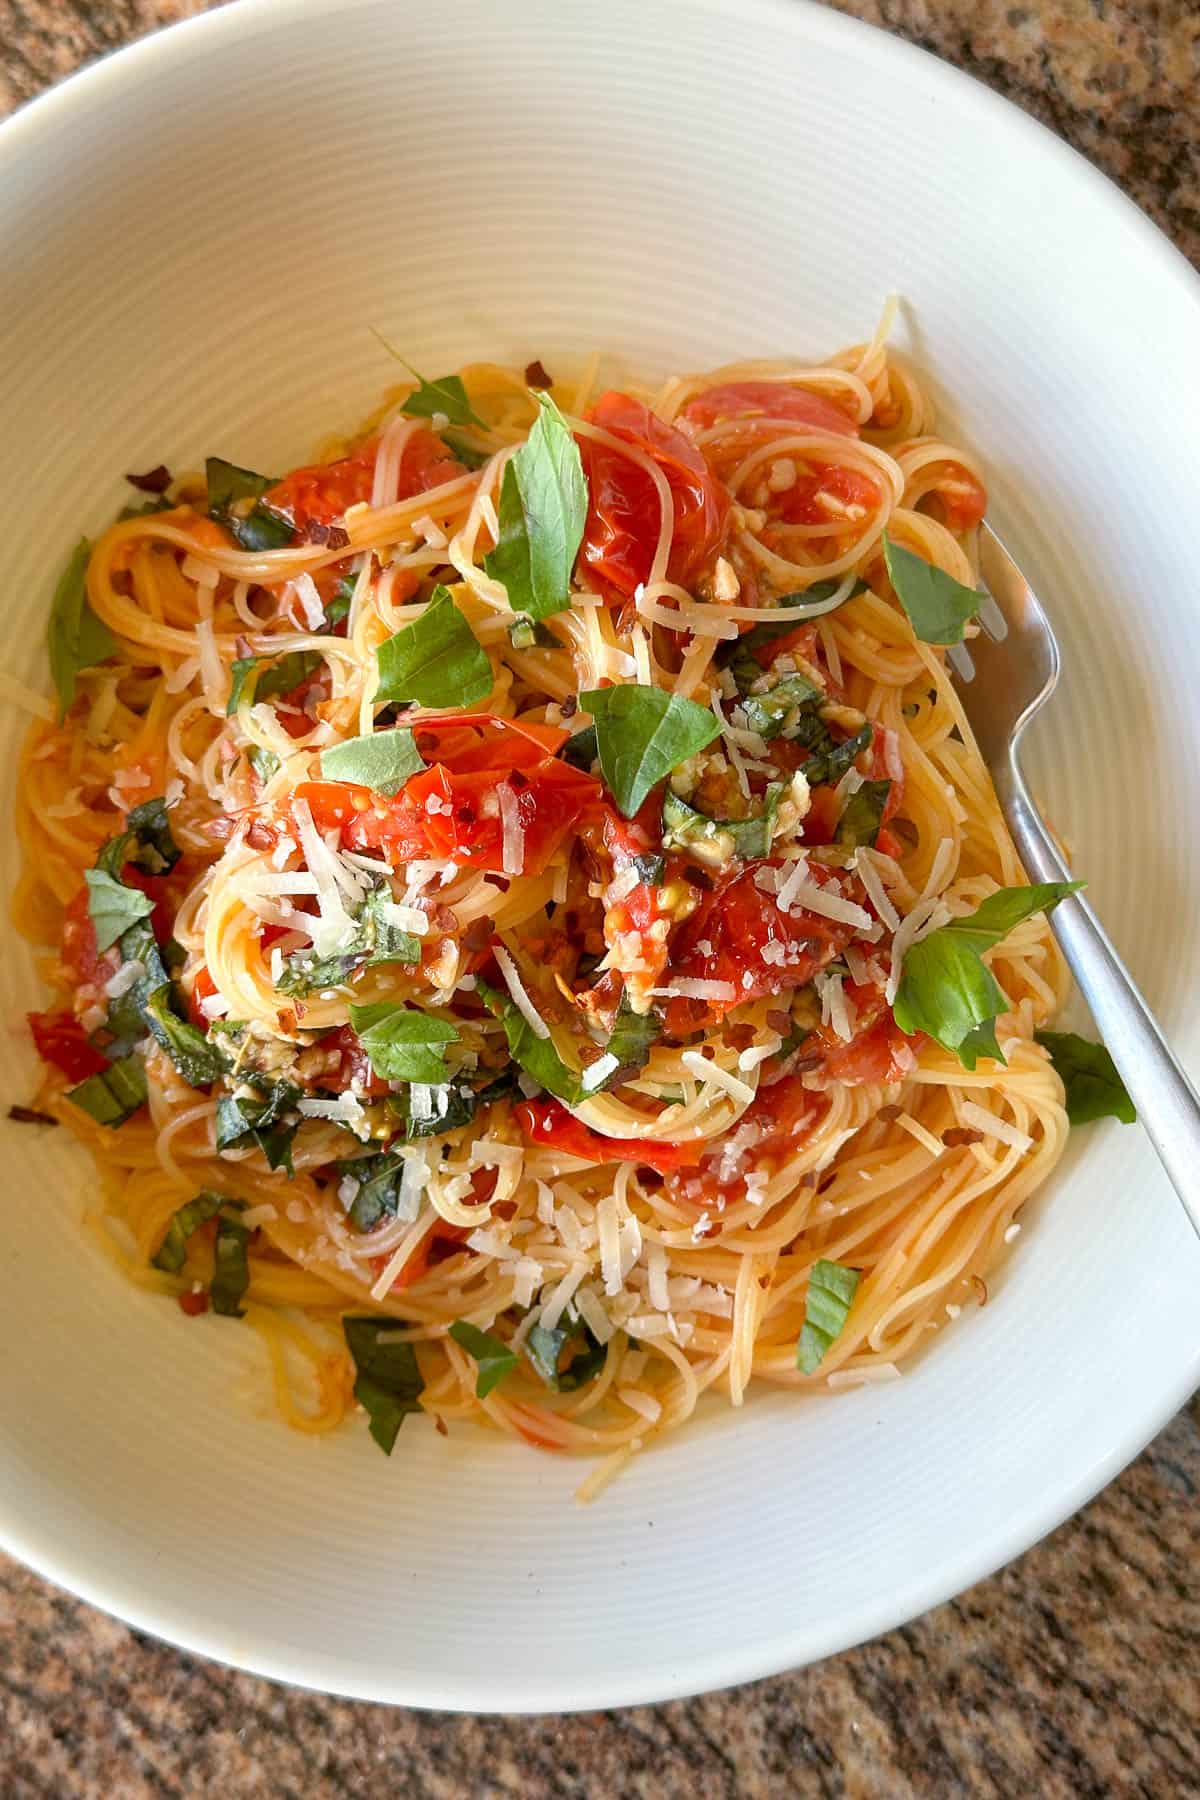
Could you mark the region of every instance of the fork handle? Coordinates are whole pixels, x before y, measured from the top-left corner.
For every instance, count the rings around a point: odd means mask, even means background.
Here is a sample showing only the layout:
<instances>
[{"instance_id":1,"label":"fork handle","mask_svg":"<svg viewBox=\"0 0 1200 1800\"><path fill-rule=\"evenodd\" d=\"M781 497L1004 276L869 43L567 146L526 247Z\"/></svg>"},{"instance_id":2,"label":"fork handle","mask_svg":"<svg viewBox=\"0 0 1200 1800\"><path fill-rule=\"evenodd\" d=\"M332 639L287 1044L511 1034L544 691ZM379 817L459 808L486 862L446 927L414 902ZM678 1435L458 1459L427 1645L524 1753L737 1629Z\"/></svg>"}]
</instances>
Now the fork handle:
<instances>
[{"instance_id":1,"label":"fork handle","mask_svg":"<svg viewBox=\"0 0 1200 1800\"><path fill-rule=\"evenodd\" d=\"M1137 1109L1138 1116L1196 1232L1200 1237L1200 1099L1163 1035L1159 1025L1090 906L1079 894L1062 900L1049 916L1050 924L1106 1046ZM1072 878L1027 790L1014 754L998 773L997 794L1024 865L1034 882L1064 881Z\"/></svg>"}]
</instances>

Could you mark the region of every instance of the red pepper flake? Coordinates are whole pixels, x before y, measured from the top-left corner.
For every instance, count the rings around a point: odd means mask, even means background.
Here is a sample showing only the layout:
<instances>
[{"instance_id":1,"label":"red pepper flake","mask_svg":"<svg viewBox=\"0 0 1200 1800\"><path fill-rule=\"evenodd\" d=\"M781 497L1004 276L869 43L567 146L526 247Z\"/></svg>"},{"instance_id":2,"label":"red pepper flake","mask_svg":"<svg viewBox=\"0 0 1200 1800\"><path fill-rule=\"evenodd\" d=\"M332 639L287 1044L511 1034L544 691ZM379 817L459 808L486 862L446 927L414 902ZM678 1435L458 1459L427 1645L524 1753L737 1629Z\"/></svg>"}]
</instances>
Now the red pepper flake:
<instances>
[{"instance_id":1,"label":"red pepper flake","mask_svg":"<svg viewBox=\"0 0 1200 1800\"><path fill-rule=\"evenodd\" d=\"M778 1034L785 1037L791 1032L791 1019L788 1013L776 1010L767 1013L765 1019L767 1027Z\"/></svg>"},{"instance_id":2,"label":"red pepper flake","mask_svg":"<svg viewBox=\"0 0 1200 1800\"><path fill-rule=\"evenodd\" d=\"M564 720L574 716L578 708L578 702L575 694L568 694L560 704L560 713Z\"/></svg>"},{"instance_id":3,"label":"red pepper flake","mask_svg":"<svg viewBox=\"0 0 1200 1800\"><path fill-rule=\"evenodd\" d=\"M520 769L515 768L509 773L508 784L514 792L520 792L529 787L530 783Z\"/></svg>"},{"instance_id":4,"label":"red pepper flake","mask_svg":"<svg viewBox=\"0 0 1200 1800\"><path fill-rule=\"evenodd\" d=\"M484 918L480 918L471 922L464 933L462 939L462 946L469 951L481 951L490 944L493 933L493 927L490 921Z\"/></svg>"},{"instance_id":5,"label":"red pepper flake","mask_svg":"<svg viewBox=\"0 0 1200 1800\"><path fill-rule=\"evenodd\" d=\"M316 545L324 545L328 543L330 535L330 529L329 525L316 518L310 518L307 523L304 536L307 542Z\"/></svg>"},{"instance_id":6,"label":"red pepper flake","mask_svg":"<svg viewBox=\"0 0 1200 1800\"><path fill-rule=\"evenodd\" d=\"M127 569L120 569L113 572L110 578L110 582L113 590L124 597L133 597L133 583L131 571Z\"/></svg>"},{"instance_id":7,"label":"red pepper flake","mask_svg":"<svg viewBox=\"0 0 1200 1800\"><path fill-rule=\"evenodd\" d=\"M904 1109L899 1105L894 1104L881 1107L878 1111L877 1117L887 1122L891 1122L897 1119Z\"/></svg>"},{"instance_id":8,"label":"red pepper flake","mask_svg":"<svg viewBox=\"0 0 1200 1800\"><path fill-rule=\"evenodd\" d=\"M941 1141L946 1148L953 1148L966 1146L983 1141L984 1134L980 1130L963 1128L951 1128L943 1133Z\"/></svg>"},{"instance_id":9,"label":"red pepper flake","mask_svg":"<svg viewBox=\"0 0 1200 1800\"><path fill-rule=\"evenodd\" d=\"M687 865L684 871L685 878L692 885L705 890L711 889L713 884L711 877L707 872L693 865Z\"/></svg>"},{"instance_id":10,"label":"red pepper flake","mask_svg":"<svg viewBox=\"0 0 1200 1800\"><path fill-rule=\"evenodd\" d=\"M982 1278L976 1275L972 1275L970 1279L979 1297L979 1302L980 1306L986 1305L988 1300L988 1289Z\"/></svg>"},{"instance_id":11,"label":"red pepper flake","mask_svg":"<svg viewBox=\"0 0 1200 1800\"><path fill-rule=\"evenodd\" d=\"M791 1065L792 1073L799 1073L812 1072L822 1066L823 1058L820 1053L810 1053L797 1057Z\"/></svg>"},{"instance_id":12,"label":"red pepper flake","mask_svg":"<svg viewBox=\"0 0 1200 1800\"><path fill-rule=\"evenodd\" d=\"M439 1435L447 1438L449 1434L449 1428L444 1418L440 1415L435 1415L435 1427Z\"/></svg>"},{"instance_id":13,"label":"red pepper flake","mask_svg":"<svg viewBox=\"0 0 1200 1800\"><path fill-rule=\"evenodd\" d=\"M8 1111L8 1117L11 1122L52 1126L57 1126L59 1122L54 1116L23 1105L12 1105Z\"/></svg>"},{"instance_id":14,"label":"red pepper flake","mask_svg":"<svg viewBox=\"0 0 1200 1800\"><path fill-rule=\"evenodd\" d=\"M178 1296L180 1308L188 1317L196 1317L207 1311L209 1307L209 1296L206 1290L189 1290L182 1293Z\"/></svg>"},{"instance_id":15,"label":"red pepper flake","mask_svg":"<svg viewBox=\"0 0 1200 1800\"><path fill-rule=\"evenodd\" d=\"M809 1171L800 1178L798 1185L802 1188L807 1188L811 1189L817 1186L818 1178L815 1171Z\"/></svg>"},{"instance_id":16,"label":"red pepper flake","mask_svg":"<svg viewBox=\"0 0 1200 1800\"><path fill-rule=\"evenodd\" d=\"M526 366L524 373L525 382L528 387L538 389L549 389L553 384L553 379L545 369L539 358L535 359Z\"/></svg>"},{"instance_id":17,"label":"red pepper flake","mask_svg":"<svg viewBox=\"0 0 1200 1800\"><path fill-rule=\"evenodd\" d=\"M455 811L455 818L464 825L471 825L477 822L477 815L473 808L463 803Z\"/></svg>"},{"instance_id":18,"label":"red pepper flake","mask_svg":"<svg viewBox=\"0 0 1200 1800\"><path fill-rule=\"evenodd\" d=\"M168 468L161 464L143 474L126 474L125 478L129 484L139 491L155 494L161 494L170 486L172 477Z\"/></svg>"},{"instance_id":19,"label":"red pepper flake","mask_svg":"<svg viewBox=\"0 0 1200 1800\"><path fill-rule=\"evenodd\" d=\"M252 848L262 851L273 849L276 839L276 835L273 829L258 818L251 822L246 832L246 841Z\"/></svg>"},{"instance_id":20,"label":"red pepper flake","mask_svg":"<svg viewBox=\"0 0 1200 1800\"><path fill-rule=\"evenodd\" d=\"M342 527L337 525L329 527L327 540L328 548L336 550L346 548L350 543L349 532Z\"/></svg>"},{"instance_id":21,"label":"red pepper flake","mask_svg":"<svg viewBox=\"0 0 1200 1800\"><path fill-rule=\"evenodd\" d=\"M741 1050L749 1049L754 1043L756 1036L755 1028L748 1023L739 1023L727 1027L724 1034L726 1042L732 1047Z\"/></svg>"}]
</instances>

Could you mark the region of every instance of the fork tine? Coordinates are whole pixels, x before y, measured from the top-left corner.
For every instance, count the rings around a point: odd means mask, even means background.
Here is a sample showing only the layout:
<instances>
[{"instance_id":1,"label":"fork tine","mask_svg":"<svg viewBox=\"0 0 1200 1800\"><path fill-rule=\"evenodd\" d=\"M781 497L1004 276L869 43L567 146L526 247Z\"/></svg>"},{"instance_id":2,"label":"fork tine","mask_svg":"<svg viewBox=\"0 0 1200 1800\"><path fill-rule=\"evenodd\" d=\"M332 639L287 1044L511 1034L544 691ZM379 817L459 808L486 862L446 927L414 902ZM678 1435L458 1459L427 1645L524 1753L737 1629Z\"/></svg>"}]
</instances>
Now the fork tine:
<instances>
[{"instance_id":1,"label":"fork tine","mask_svg":"<svg viewBox=\"0 0 1200 1800\"><path fill-rule=\"evenodd\" d=\"M970 683L975 673L975 665L970 652L965 643L948 646L947 657L959 680Z\"/></svg>"},{"instance_id":2,"label":"fork tine","mask_svg":"<svg viewBox=\"0 0 1200 1800\"><path fill-rule=\"evenodd\" d=\"M993 597L988 593L978 611L977 617L981 626L994 641L1002 641L1007 636L1009 628L1008 623L1001 609Z\"/></svg>"}]
</instances>

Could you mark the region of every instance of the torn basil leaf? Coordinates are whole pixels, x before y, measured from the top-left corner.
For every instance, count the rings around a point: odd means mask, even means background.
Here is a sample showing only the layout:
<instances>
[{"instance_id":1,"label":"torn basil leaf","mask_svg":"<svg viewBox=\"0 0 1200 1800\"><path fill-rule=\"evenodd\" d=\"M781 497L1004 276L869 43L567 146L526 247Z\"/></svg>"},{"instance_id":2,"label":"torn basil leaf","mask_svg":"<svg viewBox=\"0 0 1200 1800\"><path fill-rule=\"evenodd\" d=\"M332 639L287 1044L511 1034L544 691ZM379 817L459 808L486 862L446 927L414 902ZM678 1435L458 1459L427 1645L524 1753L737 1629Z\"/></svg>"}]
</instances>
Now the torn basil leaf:
<instances>
[{"instance_id":1,"label":"torn basil leaf","mask_svg":"<svg viewBox=\"0 0 1200 1800\"><path fill-rule=\"evenodd\" d=\"M287 960L277 984L278 992L294 997L304 997L346 984L352 974L361 969L389 963L399 963L414 967L421 961L421 938L389 923L382 910L392 902L390 887L382 883L369 893L358 914L354 939L341 950L323 958L317 958L311 949L294 952Z\"/></svg>"},{"instance_id":2,"label":"torn basil leaf","mask_svg":"<svg viewBox=\"0 0 1200 1800\"><path fill-rule=\"evenodd\" d=\"M691 850L703 860L702 851L706 849L715 862L725 862L735 854L748 861L769 855L780 803L784 790L782 783L770 783L764 793L762 811L747 819L717 820L699 811L668 789L664 796L662 819L664 849Z\"/></svg>"},{"instance_id":3,"label":"torn basil leaf","mask_svg":"<svg viewBox=\"0 0 1200 1800\"><path fill-rule=\"evenodd\" d=\"M607 1352L582 1322L567 1313L558 1328L550 1331L536 1324L526 1335L523 1347L535 1371L546 1386L557 1392L575 1391L594 1376L604 1366ZM563 1352L573 1346L571 1352L564 1365Z\"/></svg>"},{"instance_id":4,"label":"torn basil leaf","mask_svg":"<svg viewBox=\"0 0 1200 1800\"><path fill-rule=\"evenodd\" d=\"M214 1252L214 1268L209 1291L212 1309L217 1315L239 1318L245 1315L240 1303L249 1286L248 1246L251 1232L239 1222L222 1214L218 1216Z\"/></svg>"},{"instance_id":5,"label":"torn basil leaf","mask_svg":"<svg viewBox=\"0 0 1200 1800\"><path fill-rule=\"evenodd\" d=\"M359 575L355 571L342 576L329 600L325 603L325 625L330 629L347 618L352 602Z\"/></svg>"},{"instance_id":6,"label":"torn basil leaf","mask_svg":"<svg viewBox=\"0 0 1200 1800\"><path fill-rule=\"evenodd\" d=\"M148 1089L144 1066L139 1057L129 1056L113 1063L109 1069L93 1075L66 1093L64 1097L98 1123L107 1127L119 1127L147 1101Z\"/></svg>"},{"instance_id":7,"label":"torn basil leaf","mask_svg":"<svg viewBox=\"0 0 1200 1800\"><path fill-rule=\"evenodd\" d=\"M631 684L580 693L579 707L592 716L602 772L621 813L633 818L653 788L683 762L713 741L720 733L720 724L706 707L656 687Z\"/></svg>"},{"instance_id":8,"label":"torn basil leaf","mask_svg":"<svg viewBox=\"0 0 1200 1800\"><path fill-rule=\"evenodd\" d=\"M152 1266L169 1273L178 1273L183 1269L186 1259L188 1241L194 1232L220 1211L229 1202L226 1196L206 1189L178 1208L171 1217L158 1251L151 1259Z\"/></svg>"},{"instance_id":9,"label":"torn basil leaf","mask_svg":"<svg viewBox=\"0 0 1200 1800\"><path fill-rule=\"evenodd\" d=\"M246 749L247 759L259 780L264 785L272 779L281 766L279 757L272 751L253 744Z\"/></svg>"},{"instance_id":10,"label":"torn basil leaf","mask_svg":"<svg viewBox=\"0 0 1200 1800\"><path fill-rule=\"evenodd\" d=\"M829 784L840 780L860 754L870 748L874 736L872 724L867 723L855 734L841 743L835 745L830 738L828 748L820 749L802 765L802 771L810 786Z\"/></svg>"},{"instance_id":11,"label":"torn basil leaf","mask_svg":"<svg viewBox=\"0 0 1200 1800\"><path fill-rule=\"evenodd\" d=\"M741 708L749 729L768 741L784 732L790 721L804 708L825 702L826 697L822 689L801 673L791 673L784 676L764 693L746 693L741 702Z\"/></svg>"},{"instance_id":12,"label":"torn basil leaf","mask_svg":"<svg viewBox=\"0 0 1200 1800\"><path fill-rule=\"evenodd\" d=\"M276 483L274 479L240 467L220 458L211 457L206 460L206 475L209 516L226 526L242 549L253 553L282 548L294 543L295 533L293 525L280 514L262 503L262 495Z\"/></svg>"},{"instance_id":13,"label":"torn basil leaf","mask_svg":"<svg viewBox=\"0 0 1200 1800\"><path fill-rule=\"evenodd\" d=\"M976 614L986 596L965 586L936 566L892 541L885 531L882 540L885 562L892 585L917 638L930 644L947 645L963 642L965 623Z\"/></svg>"},{"instance_id":14,"label":"torn basil leaf","mask_svg":"<svg viewBox=\"0 0 1200 1800\"><path fill-rule=\"evenodd\" d=\"M145 1023L159 1044L167 1053L179 1074L193 1088L209 1087L225 1073L227 1065L219 1047L208 1040L204 1033L191 1023L177 1016L171 1006L171 991L168 984L150 993L143 1003Z\"/></svg>"},{"instance_id":15,"label":"torn basil leaf","mask_svg":"<svg viewBox=\"0 0 1200 1800\"><path fill-rule=\"evenodd\" d=\"M400 411L411 417L431 418L442 414L452 425L465 426L473 425L486 430L486 424L472 409L462 378L456 374L430 380L421 377L416 369L403 358L397 357L417 380L418 385L400 404ZM388 345L389 352L394 355L398 354Z\"/></svg>"},{"instance_id":16,"label":"torn basil leaf","mask_svg":"<svg viewBox=\"0 0 1200 1800\"><path fill-rule=\"evenodd\" d=\"M378 1077L388 1081L406 1081L429 1085L442 1085L449 1081L445 1058L446 1046L459 1038L456 1027L417 1008L384 1002L370 1005L350 1005L349 1011L350 1022Z\"/></svg>"},{"instance_id":17,"label":"torn basil leaf","mask_svg":"<svg viewBox=\"0 0 1200 1800\"><path fill-rule=\"evenodd\" d=\"M477 1363L476 1397L484 1399L511 1370L519 1365L519 1357L505 1342L464 1320L457 1320L449 1328L449 1334Z\"/></svg>"},{"instance_id":18,"label":"torn basil leaf","mask_svg":"<svg viewBox=\"0 0 1200 1800\"><path fill-rule=\"evenodd\" d=\"M861 1278L860 1272L833 1261L822 1259L815 1264L810 1274L806 1303L806 1312L797 1347L797 1367L805 1374L813 1374L845 1325Z\"/></svg>"},{"instance_id":19,"label":"torn basil leaf","mask_svg":"<svg viewBox=\"0 0 1200 1800\"><path fill-rule=\"evenodd\" d=\"M356 1369L354 1395L368 1415L370 1433L384 1453L390 1455L405 1415L422 1411L419 1397L425 1385L411 1341L399 1335L405 1328L394 1321L371 1316L357 1317L346 1316L342 1321L345 1340Z\"/></svg>"},{"instance_id":20,"label":"torn basil leaf","mask_svg":"<svg viewBox=\"0 0 1200 1800\"><path fill-rule=\"evenodd\" d=\"M362 1233L370 1232L386 1219L396 1217L399 1210L400 1191L406 1160L403 1155L390 1152L340 1160L334 1166L340 1178L338 1196L356 1230ZM345 1198L344 1184L348 1181L356 1185L350 1199Z\"/></svg>"},{"instance_id":21,"label":"torn basil leaf","mask_svg":"<svg viewBox=\"0 0 1200 1800\"><path fill-rule=\"evenodd\" d=\"M215 1136L218 1151L252 1143L260 1149L272 1171L282 1167L290 1178L294 1176L292 1153L298 1122L293 1114L302 1090L287 1081L271 1082L261 1077L247 1078L248 1092L242 1091L236 1096L223 1096L217 1104Z\"/></svg>"},{"instance_id":22,"label":"torn basil leaf","mask_svg":"<svg viewBox=\"0 0 1200 1800\"><path fill-rule=\"evenodd\" d=\"M47 644L51 670L59 701L59 719L64 718L74 700L78 674L105 661L115 653L117 646L112 633L91 609L86 592L86 573L91 553L91 543L85 538L76 546L59 580L52 600L47 629Z\"/></svg>"},{"instance_id":23,"label":"torn basil leaf","mask_svg":"<svg viewBox=\"0 0 1200 1800\"><path fill-rule=\"evenodd\" d=\"M125 822L125 835L133 837L133 844L124 857L148 875L165 874L173 868L182 853L174 839L165 798L159 796L146 801L130 810Z\"/></svg>"},{"instance_id":24,"label":"torn basil leaf","mask_svg":"<svg viewBox=\"0 0 1200 1800\"><path fill-rule=\"evenodd\" d=\"M583 1096L580 1076L562 1061L551 1037L539 1038L513 1001L493 988L482 977L476 976L476 993L503 1026L511 1058L548 1092L569 1104L577 1103Z\"/></svg>"},{"instance_id":25,"label":"torn basil leaf","mask_svg":"<svg viewBox=\"0 0 1200 1800\"><path fill-rule=\"evenodd\" d=\"M294 651L275 658L268 656L253 656L235 659L231 665L231 687L226 709L226 716L233 716L246 696L250 704L291 693L310 677L322 663L323 657L318 651Z\"/></svg>"},{"instance_id":26,"label":"torn basil leaf","mask_svg":"<svg viewBox=\"0 0 1200 1800\"><path fill-rule=\"evenodd\" d=\"M649 1060L650 1050L661 1034L661 1023L654 1013L637 1014L630 1005L627 993L623 989L613 1028L606 1045L606 1053L617 1058L619 1066L610 1080L625 1079L630 1073L642 1069Z\"/></svg>"},{"instance_id":27,"label":"torn basil leaf","mask_svg":"<svg viewBox=\"0 0 1200 1800\"><path fill-rule=\"evenodd\" d=\"M488 696L495 680L489 658L446 586L438 586L421 616L377 647L379 682L375 698L378 705L393 701L414 701L431 708L468 708Z\"/></svg>"},{"instance_id":28,"label":"torn basil leaf","mask_svg":"<svg viewBox=\"0 0 1200 1800\"><path fill-rule=\"evenodd\" d=\"M865 780L848 799L835 829L835 842L849 846L874 846L882 825L882 818L891 788L891 780Z\"/></svg>"},{"instance_id":29,"label":"torn basil leaf","mask_svg":"<svg viewBox=\"0 0 1200 1800\"><path fill-rule=\"evenodd\" d=\"M505 587L511 611L535 621L569 608L571 576L582 539L588 508L588 493L578 446L560 410L546 392L538 392L539 414L526 440L505 464L498 511L499 540L484 559L486 572Z\"/></svg>"},{"instance_id":30,"label":"torn basil leaf","mask_svg":"<svg viewBox=\"0 0 1200 1800\"><path fill-rule=\"evenodd\" d=\"M398 793L411 776L424 770L426 765L416 747L412 729L401 727L354 738L323 750L319 758L321 774L328 779L362 785L389 798Z\"/></svg>"},{"instance_id":31,"label":"torn basil leaf","mask_svg":"<svg viewBox=\"0 0 1200 1800\"><path fill-rule=\"evenodd\" d=\"M1001 889L984 900L973 913L954 920L912 945L906 952L893 1010L896 1023L909 1036L921 1030L955 1055L972 1071L980 1054L999 1056L993 1025L995 1018L1008 1009L1008 1000L981 956L1024 919L1049 910L1085 884L1078 882L1056 882Z\"/></svg>"},{"instance_id":32,"label":"torn basil leaf","mask_svg":"<svg viewBox=\"0 0 1200 1800\"><path fill-rule=\"evenodd\" d=\"M1036 1040L1048 1050L1054 1067L1064 1084L1068 1119L1074 1126L1105 1117L1114 1117L1125 1123L1136 1123L1136 1109L1106 1047L1070 1032L1036 1031Z\"/></svg>"},{"instance_id":33,"label":"torn basil leaf","mask_svg":"<svg viewBox=\"0 0 1200 1800\"><path fill-rule=\"evenodd\" d=\"M562 760L586 773L590 773L598 757L597 734L594 726L590 726L572 734L563 745L560 754Z\"/></svg>"},{"instance_id":34,"label":"torn basil leaf","mask_svg":"<svg viewBox=\"0 0 1200 1800\"><path fill-rule=\"evenodd\" d=\"M96 949L101 953L112 947L129 928L153 912L154 902L140 890L126 885L103 868L85 871L85 880L88 890L88 909L95 933Z\"/></svg>"}]
</instances>

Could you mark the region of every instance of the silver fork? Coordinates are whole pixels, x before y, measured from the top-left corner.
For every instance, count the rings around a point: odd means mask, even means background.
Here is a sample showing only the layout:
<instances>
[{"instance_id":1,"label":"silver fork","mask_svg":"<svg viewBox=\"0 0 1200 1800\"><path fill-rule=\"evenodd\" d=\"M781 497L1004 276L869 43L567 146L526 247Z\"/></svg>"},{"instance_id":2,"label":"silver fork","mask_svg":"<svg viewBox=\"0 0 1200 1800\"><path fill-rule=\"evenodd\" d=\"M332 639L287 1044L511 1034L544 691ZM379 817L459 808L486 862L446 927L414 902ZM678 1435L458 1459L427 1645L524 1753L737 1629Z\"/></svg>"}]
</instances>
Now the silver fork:
<instances>
[{"instance_id":1,"label":"silver fork","mask_svg":"<svg viewBox=\"0 0 1200 1800\"><path fill-rule=\"evenodd\" d=\"M987 526L981 529L980 568L989 594L979 611L980 634L949 652L967 714L1022 861L1033 882L1068 881L1071 876L1031 798L1018 760L1024 729L1053 694L1060 672L1060 649L1046 614L1018 566ZM1138 1115L1196 1231L1200 1236L1200 1100L1144 999L1084 896L1074 895L1059 903L1049 921L1100 1033L1138 1111Z\"/></svg>"}]
</instances>

